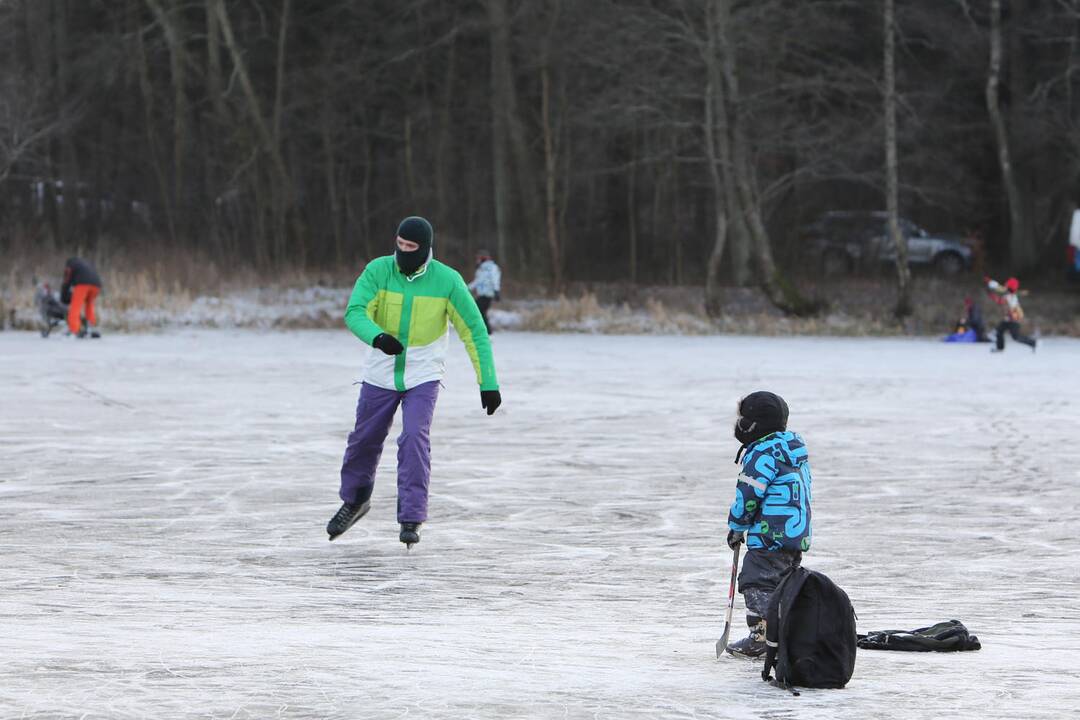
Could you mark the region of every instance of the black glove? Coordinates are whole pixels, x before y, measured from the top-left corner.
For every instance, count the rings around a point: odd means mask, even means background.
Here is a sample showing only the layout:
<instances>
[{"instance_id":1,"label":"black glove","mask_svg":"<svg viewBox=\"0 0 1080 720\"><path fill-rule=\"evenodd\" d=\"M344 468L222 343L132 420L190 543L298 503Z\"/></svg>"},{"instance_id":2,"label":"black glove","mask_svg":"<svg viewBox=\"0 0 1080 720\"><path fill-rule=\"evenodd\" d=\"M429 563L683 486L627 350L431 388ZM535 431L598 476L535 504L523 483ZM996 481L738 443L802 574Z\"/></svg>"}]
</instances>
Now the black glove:
<instances>
[{"instance_id":1,"label":"black glove","mask_svg":"<svg viewBox=\"0 0 1080 720\"><path fill-rule=\"evenodd\" d=\"M495 291L494 298L495 301L499 301L501 300L501 296L499 291Z\"/></svg>"},{"instance_id":2,"label":"black glove","mask_svg":"<svg viewBox=\"0 0 1080 720\"><path fill-rule=\"evenodd\" d=\"M373 347L377 348L387 355L398 355L402 353L404 349L403 345L393 336L387 333L382 333L375 337L372 343Z\"/></svg>"},{"instance_id":3,"label":"black glove","mask_svg":"<svg viewBox=\"0 0 1080 720\"><path fill-rule=\"evenodd\" d=\"M733 550L737 549L738 546L744 542L744 531L729 530L727 537L727 545Z\"/></svg>"},{"instance_id":4,"label":"black glove","mask_svg":"<svg viewBox=\"0 0 1080 720\"><path fill-rule=\"evenodd\" d=\"M487 410L488 416L492 415L501 404L501 395L499 390L481 390L481 403L483 408Z\"/></svg>"}]
</instances>

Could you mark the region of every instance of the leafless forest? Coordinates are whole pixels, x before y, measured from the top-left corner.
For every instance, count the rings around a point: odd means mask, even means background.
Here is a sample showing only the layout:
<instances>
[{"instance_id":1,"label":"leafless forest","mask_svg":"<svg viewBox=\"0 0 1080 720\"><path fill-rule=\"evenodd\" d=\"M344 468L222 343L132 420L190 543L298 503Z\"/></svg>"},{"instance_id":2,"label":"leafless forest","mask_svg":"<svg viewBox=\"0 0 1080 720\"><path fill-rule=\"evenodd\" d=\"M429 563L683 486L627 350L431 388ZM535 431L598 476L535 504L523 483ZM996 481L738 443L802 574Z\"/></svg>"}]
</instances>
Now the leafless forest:
<instances>
[{"instance_id":1,"label":"leafless forest","mask_svg":"<svg viewBox=\"0 0 1080 720\"><path fill-rule=\"evenodd\" d=\"M1058 0L0 0L0 252L121 250L131 256L180 249L224 267L249 267L261 272L349 266L387 250L397 220L414 212L433 219L440 256L461 264L479 247L491 248L513 276L557 288L574 281L762 287L777 305L799 310L799 280L820 270L801 251L799 229L828 210L890 210L925 227L983 237L987 264L1014 272L1052 269L1062 256L1080 174L1080 1Z\"/></svg>"}]
</instances>

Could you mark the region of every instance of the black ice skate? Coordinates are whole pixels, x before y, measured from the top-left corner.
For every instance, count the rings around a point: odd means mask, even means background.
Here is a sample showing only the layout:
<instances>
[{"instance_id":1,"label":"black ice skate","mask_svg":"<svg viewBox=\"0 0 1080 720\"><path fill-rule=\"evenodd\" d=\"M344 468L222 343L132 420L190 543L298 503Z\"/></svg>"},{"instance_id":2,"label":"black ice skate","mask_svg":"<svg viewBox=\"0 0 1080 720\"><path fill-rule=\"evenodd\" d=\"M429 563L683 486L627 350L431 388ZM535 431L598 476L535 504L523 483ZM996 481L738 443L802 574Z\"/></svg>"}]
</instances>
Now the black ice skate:
<instances>
[{"instance_id":1,"label":"black ice skate","mask_svg":"<svg viewBox=\"0 0 1080 720\"><path fill-rule=\"evenodd\" d=\"M407 549L411 549L412 546L420 541L420 529L421 523L413 522L404 522L400 524L401 529L399 536L399 540L407 545Z\"/></svg>"},{"instance_id":2,"label":"black ice skate","mask_svg":"<svg viewBox=\"0 0 1080 720\"><path fill-rule=\"evenodd\" d=\"M350 528L370 510L370 500L365 502L356 504L344 503L334 516L329 522L326 529L328 533L330 542Z\"/></svg>"},{"instance_id":3,"label":"black ice skate","mask_svg":"<svg viewBox=\"0 0 1080 720\"><path fill-rule=\"evenodd\" d=\"M750 634L745 638L736 642L727 645L726 649L728 653L736 657L757 658L761 656L766 652L767 646L765 642L765 630L764 621L750 629Z\"/></svg>"}]
</instances>

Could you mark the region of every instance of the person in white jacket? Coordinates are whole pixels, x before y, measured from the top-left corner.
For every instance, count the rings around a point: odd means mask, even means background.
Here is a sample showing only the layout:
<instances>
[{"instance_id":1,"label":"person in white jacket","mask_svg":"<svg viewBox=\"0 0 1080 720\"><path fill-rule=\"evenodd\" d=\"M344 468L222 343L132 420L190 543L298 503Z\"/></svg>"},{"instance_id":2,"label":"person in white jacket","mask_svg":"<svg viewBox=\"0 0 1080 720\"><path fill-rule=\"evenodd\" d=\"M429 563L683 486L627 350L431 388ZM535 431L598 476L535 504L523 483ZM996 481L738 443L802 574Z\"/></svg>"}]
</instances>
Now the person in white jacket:
<instances>
[{"instance_id":1,"label":"person in white jacket","mask_svg":"<svg viewBox=\"0 0 1080 720\"><path fill-rule=\"evenodd\" d=\"M500 300L501 278L501 270L487 250L478 250L476 257L476 269L473 281L468 286L475 296L477 304L489 334L493 331L487 314L492 302Z\"/></svg>"},{"instance_id":2,"label":"person in white jacket","mask_svg":"<svg viewBox=\"0 0 1080 720\"><path fill-rule=\"evenodd\" d=\"M1020 289L1020 284L1017 278L1011 276L1003 285L988 277L983 277L992 300L1003 308L1003 318L996 328L996 347L992 348L992 352L1002 352L1005 347L1004 335L1007 331L1015 341L1029 346L1035 352L1038 340L1024 335L1020 331L1020 324L1025 316L1019 301Z\"/></svg>"}]
</instances>

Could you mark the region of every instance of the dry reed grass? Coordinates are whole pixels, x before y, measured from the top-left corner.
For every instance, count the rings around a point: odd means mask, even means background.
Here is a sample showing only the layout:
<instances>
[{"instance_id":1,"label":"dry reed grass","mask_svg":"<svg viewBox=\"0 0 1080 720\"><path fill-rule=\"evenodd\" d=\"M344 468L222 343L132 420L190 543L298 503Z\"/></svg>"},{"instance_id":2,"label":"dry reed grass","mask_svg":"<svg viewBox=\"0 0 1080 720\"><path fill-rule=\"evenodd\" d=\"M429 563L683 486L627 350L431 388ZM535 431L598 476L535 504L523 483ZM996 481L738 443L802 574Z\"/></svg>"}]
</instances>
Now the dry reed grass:
<instances>
[{"instance_id":1,"label":"dry reed grass","mask_svg":"<svg viewBox=\"0 0 1080 720\"><path fill-rule=\"evenodd\" d=\"M807 289L808 293L823 300L826 309L817 316L804 318L788 317L769 304L763 293L756 289L724 288L723 293L724 314L715 319L706 317L702 288L659 288L601 285L581 289L576 297L561 295L554 299L524 302L514 307L521 329L548 332L637 333L792 335L866 336L921 335L947 335L962 314L964 296L971 296L981 304L985 322L991 330L999 318L999 310L982 295L981 284L972 278L949 280L922 276L916 280L914 314L901 323L892 316L896 288L886 279L855 278ZM1075 289L1047 287L1035 290L1024 301L1030 329L1049 335L1080 336L1080 293Z\"/></svg>"},{"instance_id":2,"label":"dry reed grass","mask_svg":"<svg viewBox=\"0 0 1080 720\"><path fill-rule=\"evenodd\" d=\"M116 331L139 331L170 325L173 318L186 315L197 301L246 294L256 303L288 295L290 290L350 287L356 275L288 268L266 273L244 266L224 267L199 252L156 250L143 257L133 251L111 252L104 246L84 255L99 269L105 288L99 302L101 328ZM36 279L49 283L54 291L59 291L66 253L25 248L0 259L0 328L37 329L37 317L33 301ZM340 325L340 316L312 312L310 318L284 317L277 324L283 327L327 327ZM214 319L204 312L205 319L197 323L213 327Z\"/></svg>"},{"instance_id":3,"label":"dry reed grass","mask_svg":"<svg viewBox=\"0 0 1080 720\"><path fill-rule=\"evenodd\" d=\"M944 335L961 314L963 296L983 297L979 282L973 277L948 280L923 275L915 280L916 313L901 325L891 315L896 290L886 278L853 278L803 287L804 292L823 301L826 310L816 317L794 318L783 315L755 288L724 288L722 316L711 320L706 315L701 287L650 287L615 284L580 285L554 298L542 298L542 288L532 288L534 299L502 303L503 328L542 332L682 334L829 335ZM106 288L100 303L103 329L137 331L179 324L203 326L252 326L264 306L266 318L257 325L284 328L340 328L342 306L355 277L355 267L333 272L285 268L269 274L240 266L224 267L197 252L158 250L141 255L131 250L111 252L104 246L86 256L101 269ZM66 254L25 248L0 258L0 328L34 329L37 319L33 306L34 276L48 281L58 290ZM1035 289L1024 301L1031 328L1046 334L1080 336L1080 293L1075 289L1048 287ZM997 322L998 310L983 298L981 304L989 328ZM516 295L511 284L506 295Z\"/></svg>"}]
</instances>

